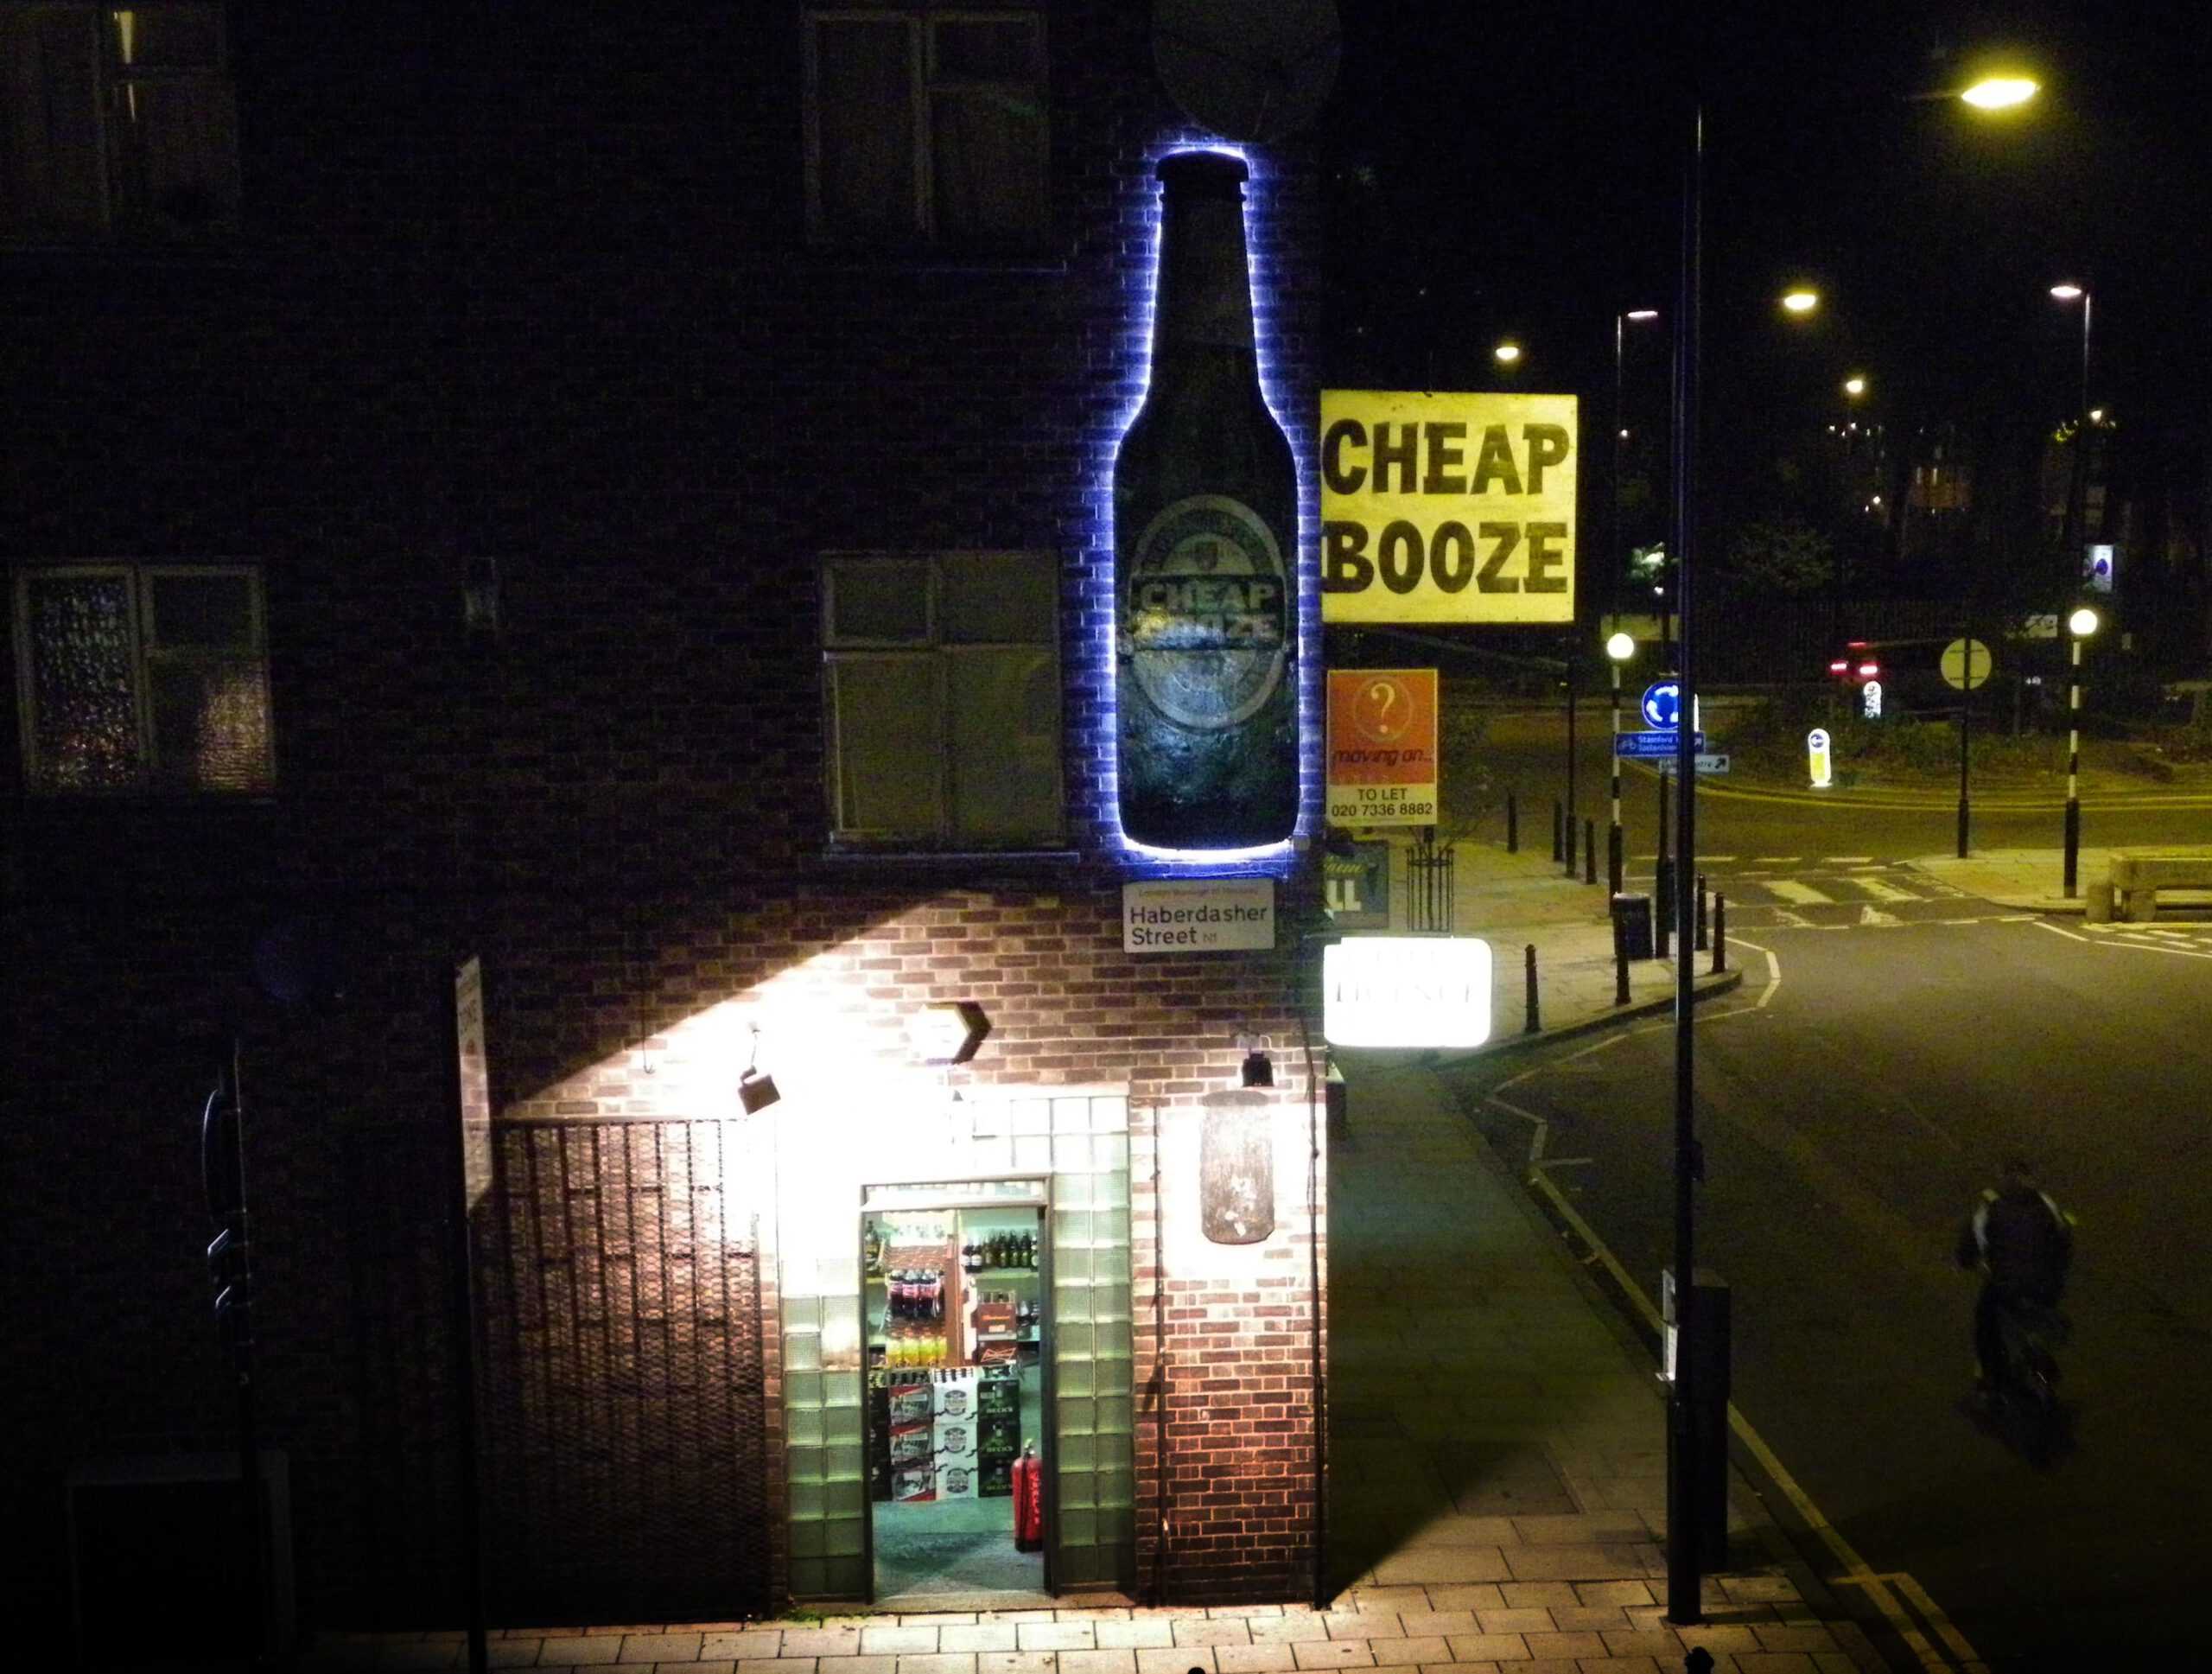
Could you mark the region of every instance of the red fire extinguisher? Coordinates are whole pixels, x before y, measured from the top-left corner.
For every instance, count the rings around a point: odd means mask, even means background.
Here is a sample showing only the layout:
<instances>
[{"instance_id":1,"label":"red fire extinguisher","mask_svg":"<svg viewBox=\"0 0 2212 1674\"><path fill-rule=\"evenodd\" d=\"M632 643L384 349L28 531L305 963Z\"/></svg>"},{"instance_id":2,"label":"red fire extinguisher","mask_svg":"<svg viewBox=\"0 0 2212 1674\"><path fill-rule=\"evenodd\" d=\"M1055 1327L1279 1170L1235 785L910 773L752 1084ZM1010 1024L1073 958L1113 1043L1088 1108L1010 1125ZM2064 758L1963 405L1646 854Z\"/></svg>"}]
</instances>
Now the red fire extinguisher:
<instances>
[{"instance_id":1,"label":"red fire extinguisher","mask_svg":"<svg viewBox=\"0 0 2212 1674\"><path fill-rule=\"evenodd\" d=\"M1020 1551L1040 1550L1044 1541L1043 1477L1041 1461L1036 1457L1033 1443L1026 1443L1021 1454L1011 1466L1015 1542Z\"/></svg>"}]
</instances>

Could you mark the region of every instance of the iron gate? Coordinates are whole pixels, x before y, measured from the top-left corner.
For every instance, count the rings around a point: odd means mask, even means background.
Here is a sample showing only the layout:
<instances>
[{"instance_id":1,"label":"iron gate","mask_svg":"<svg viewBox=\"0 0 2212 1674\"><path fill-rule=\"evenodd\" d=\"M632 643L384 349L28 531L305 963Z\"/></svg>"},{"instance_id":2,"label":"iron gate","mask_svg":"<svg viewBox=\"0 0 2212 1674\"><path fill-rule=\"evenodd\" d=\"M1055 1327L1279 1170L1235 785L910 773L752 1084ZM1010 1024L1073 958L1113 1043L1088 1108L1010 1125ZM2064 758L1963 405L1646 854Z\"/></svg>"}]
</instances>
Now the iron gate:
<instances>
[{"instance_id":1,"label":"iron gate","mask_svg":"<svg viewBox=\"0 0 2212 1674\"><path fill-rule=\"evenodd\" d=\"M1408 896L1407 926L1413 932L1450 932L1453 925L1454 850L1451 842L1435 843L1432 830L1427 829L1408 850L1407 865Z\"/></svg>"},{"instance_id":2,"label":"iron gate","mask_svg":"<svg viewBox=\"0 0 2212 1674\"><path fill-rule=\"evenodd\" d=\"M761 1614L768 1604L770 1514L757 1227L732 1224L738 1197L718 1120L591 1120L497 1127L494 1181L474 1227L483 1365L485 1519L488 1592L495 1620L557 1621L726 1620Z\"/></svg>"}]
</instances>

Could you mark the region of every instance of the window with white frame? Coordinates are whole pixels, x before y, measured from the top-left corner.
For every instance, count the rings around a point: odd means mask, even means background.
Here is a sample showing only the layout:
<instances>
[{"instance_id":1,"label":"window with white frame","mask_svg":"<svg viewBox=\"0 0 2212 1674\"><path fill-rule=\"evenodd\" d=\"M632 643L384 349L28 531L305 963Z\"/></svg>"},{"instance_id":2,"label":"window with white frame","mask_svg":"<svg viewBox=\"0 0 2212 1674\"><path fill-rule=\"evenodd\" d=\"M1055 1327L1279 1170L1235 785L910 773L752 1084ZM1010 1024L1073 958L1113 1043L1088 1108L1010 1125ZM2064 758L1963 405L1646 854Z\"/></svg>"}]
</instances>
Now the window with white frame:
<instances>
[{"instance_id":1,"label":"window with white frame","mask_svg":"<svg viewBox=\"0 0 2212 1674\"><path fill-rule=\"evenodd\" d=\"M1019 850L1053 847L1064 840L1058 638L1058 566L1052 555L1030 552L833 555L824 560L823 589L830 802L834 837L843 842L921 848Z\"/></svg>"},{"instance_id":2,"label":"window with white frame","mask_svg":"<svg viewBox=\"0 0 2212 1674\"><path fill-rule=\"evenodd\" d=\"M209 0L164 0L126 8L48 0L0 0L0 238L20 240L142 233L189 234L232 224L238 196L232 96L226 70L222 6Z\"/></svg>"},{"instance_id":3,"label":"window with white frame","mask_svg":"<svg viewBox=\"0 0 2212 1674\"><path fill-rule=\"evenodd\" d=\"M1046 233L1046 99L1043 20L1033 11L874 7L810 10L805 21L809 232L823 243L878 247L1034 248Z\"/></svg>"},{"instance_id":4,"label":"window with white frame","mask_svg":"<svg viewBox=\"0 0 2212 1674\"><path fill-rule=\"evenodd\" d=\"M17 571L15 588L16 649L24 763L29 787L38 792L257 792L273 787L274 768L262 588L259 572L250 565L112 564L41 565Z\"/></svg>"}]
</instances>

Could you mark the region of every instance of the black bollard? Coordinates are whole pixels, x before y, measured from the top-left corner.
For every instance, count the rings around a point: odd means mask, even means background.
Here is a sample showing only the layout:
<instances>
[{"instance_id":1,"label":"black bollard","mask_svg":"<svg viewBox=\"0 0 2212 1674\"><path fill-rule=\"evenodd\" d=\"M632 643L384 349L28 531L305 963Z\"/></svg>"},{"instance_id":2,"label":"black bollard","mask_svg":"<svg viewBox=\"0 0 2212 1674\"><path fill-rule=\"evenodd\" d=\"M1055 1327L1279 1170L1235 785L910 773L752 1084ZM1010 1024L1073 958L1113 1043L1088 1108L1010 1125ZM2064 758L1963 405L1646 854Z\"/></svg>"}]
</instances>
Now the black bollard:
<instances>
[{"instance_id":1,"label":"black bollard","mask_svg":"<svg viewBox=\"0 0 2212 1674\"><path fill-rule=\"evenodd\" d=\"M1694 951L1702 952L1707 950L1708 944L1707 881L1705 875L1700 873L1697 883L1698 902Z\"/></svg>"},{"instance_id":2,"label":"black bollard","mask_svg":"<svg viewBox=\"0 0 2212 1674\"><path fill-rule=\"evenodd\" d=\"M1572 878L1577 868L1577 827L1573 817L1569 815L1564 822L1564 864L1566 875Z\"/></svg>"},{"instance_id":3,"label":"black bollard","mask_svg":"<svg viewBox=\"0 0 2212 1674\"><path fill-rule=\"evenodd\" d=\"M1725 903L1725 894L1715 896L1712 971L1716 973L1725 971L1726 968Z\"/></svg>"},{"instance_id":4,"label":"black bollard","mask_svg":"<svg viewBox=\"0 0 2212 1674\"><path fill-rule=\"evenodd\" d=\"M1541 1032L1537 966L1537 950L1535 944L1528 944L1525 947L1526 1002L1525 1033L1534 1034Z\"/></svg>"},{"instance_id":5,"label":"black bollard","mask_svg":"<svg viewBox=\"0 0 2212 1674\"><path fill-rule=\"evenodd\" d=\"M1624 918L1617 907L1613 913L1613 937L1616 972L1616 1005L1627 1005L1630 997L1626 928Z\"/></svg>"},{"instance_id":6,"label":"black bollard","mask_svg":"<svg viewBox=\"0 0 2212 1674\"><path fill-rule=\"evenodd\" d=\"M1506 799L1506 818L1507 828L1506 848L1509 853L1517 853L1517 802L1516 793L1509 790Z\"/></svg>"},{"instance_id":7,"label":"black bollard","mask_svg":"<svg viewBox=\"0 0 2212 1674\"><path fill-rule=\"evenodd\" d=\"M1596 870L1597 861L1594 837L1594 821L1586 818L1583 824L1583 843L1585 862L1584 878L1585 884L1593 884L1597 882Z\"/></svg>"},{"instance_id":8,"label":"black bollard","mask_svg":"<svg viewBox=\"0 0 2212 1674\"><path fill-rule=\"evenodd\" d=\"M1552 859L1554 863L1561 862L1564 852L1564 812L1562 804L1555 798L1553 804L1552 839Z\"/></svg>"}]
</instances>

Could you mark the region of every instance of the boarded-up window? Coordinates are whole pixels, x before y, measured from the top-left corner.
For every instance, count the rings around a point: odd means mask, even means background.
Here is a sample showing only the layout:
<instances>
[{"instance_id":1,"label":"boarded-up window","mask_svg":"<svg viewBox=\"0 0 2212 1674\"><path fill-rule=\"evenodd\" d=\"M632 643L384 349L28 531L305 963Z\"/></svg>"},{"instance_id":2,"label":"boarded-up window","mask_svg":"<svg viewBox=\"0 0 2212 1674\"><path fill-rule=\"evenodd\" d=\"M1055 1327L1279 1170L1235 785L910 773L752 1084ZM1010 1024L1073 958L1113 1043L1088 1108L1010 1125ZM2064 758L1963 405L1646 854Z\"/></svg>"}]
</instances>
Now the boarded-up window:
<instances>
[{"instance_id":1,"label":"boarded-up window","mask_svg":"<svg viewBox=\"0 0 2212 1674\"><path fill-rule=\"evenodd\" d=\"M899 245L1019 249L1036 246L1046 229L1046 95L1042 19L1033 13L874 10L814 11L807 19L810 232L823 242L881 247Z\"/></svg>"},{"instance_id":2,"label":"boarded-up window","mask_svg":"<svg viewBox=\"0 0 2212 1674\"><path fill-rule=\"evenodd\" d=\"M1058 566L1049 554L963 552L915 556L839 555L825 560L823 594L831 826L838 839L922 847L1035 848L1063 840L1058 636Z\"/></svg>"},{"instance_id":3,"label":"boarded-up window","mask_svg":"<svg viewBox=\"0 0 2212 1674\"><path fill-rule=\"evenodd\" d=\"M67 239L115 232L188 234L226 226L236 220L238 194L233 105L226 66L221 6L177 0L137 7L0 0L0 236L14 239Z\"/></svg>"}]
</instances>

